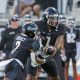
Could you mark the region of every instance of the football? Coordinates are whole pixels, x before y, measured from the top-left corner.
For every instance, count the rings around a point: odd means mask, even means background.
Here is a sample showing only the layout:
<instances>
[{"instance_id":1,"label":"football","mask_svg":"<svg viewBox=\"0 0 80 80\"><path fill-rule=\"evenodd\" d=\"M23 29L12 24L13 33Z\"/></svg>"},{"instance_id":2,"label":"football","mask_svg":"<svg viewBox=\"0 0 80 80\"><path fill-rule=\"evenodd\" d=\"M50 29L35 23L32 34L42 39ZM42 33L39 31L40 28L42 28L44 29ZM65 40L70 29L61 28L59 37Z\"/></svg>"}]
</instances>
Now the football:
<instances>
[{"instance_id":1,"label":"football","mask_svg":"<svg viewBox=\"0 0 80 80\"><path fill-rule=\"evenodd\" d=\"M46 55L54 55L56 52L56 48L52 46L50 46L46 47L46 51L45 49Z\"/></svg>"}]
</instances>

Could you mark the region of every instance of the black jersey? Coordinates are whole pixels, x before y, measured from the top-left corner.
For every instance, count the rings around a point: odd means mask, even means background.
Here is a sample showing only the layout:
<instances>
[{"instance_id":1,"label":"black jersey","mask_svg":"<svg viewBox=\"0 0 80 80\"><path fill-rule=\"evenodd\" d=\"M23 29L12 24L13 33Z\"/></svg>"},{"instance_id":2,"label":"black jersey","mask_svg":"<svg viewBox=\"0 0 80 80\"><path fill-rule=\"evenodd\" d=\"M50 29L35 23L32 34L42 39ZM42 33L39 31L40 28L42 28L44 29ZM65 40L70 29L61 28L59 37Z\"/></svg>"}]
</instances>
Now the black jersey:
<instances>
[{"instance_id":1,"label":"black jersey","mask_svg":"<svg viewBox=\"0 0 80 80\"><path fill-rule=\"evenodd\" d=\"M20 27L16 29L7 28L3 31L1 37L2 35L2 38L0 44L0 50L3 50L6 54L6 52L10 52L12 50L13 40L14 42L14 37L19 33L21 33L21 27Z\"/></svg>"},{"instance_id":2,"label":"black jersey","mask_svg":"<svg viewBox=\"0 0 80 80\"><path fill-rule=\"evenodd\" d=\"M60 24L57 26L55 27L49 26L52 27L52 28L50 32L48 31L47 27L48 28L48 26L47 23L43 21L39 21L35 23L38 25L40 31L42 36L41 37L42 37L42 41L43 43L42 43L45 46L47 41L48 42L49 39L48 40L49 36L51 37L49 44L48 45L54 46L57 38L62 35L64 35L65 28L63 24ZM54 55L54 58L52 58L56 63L57 64L57 68L58 68L59 75L61 80L64 80L64 77L63 77L62 63L61 63L61 58L60 57L59 51L57 51L57 53ZM45 69L43 68L44 70L46 69L47 70L45 66ZM52 69L56 70L55 68ZM47 37L48 37L48 38ZM54 64L55 65L55 64ZM54 71L53 72L54 72ZM55 73L54 74L55 74Z\"/></svg>"},{"instance_id":3,"label":"black jersey","mask_svg":"<svg viewBox=\"0 0 80 80\"><path fill-rule=\"evenodd\" d=\"M15 37L13 49L10 55L10 58L14 58L19 59L24 65L27 59L30 55L30 49L37 50L39 49L39 44L38 40L36 40L32 38L30 38L22 34L20 34Z\"/></svg>"},{"instance_id":4,"label":"black jersey","mask_svg":"<svg viewBox=\"0 0 80 80\"><path fill-rule=\"evenodd\" d=\"M65 41L65 49L71 50L69 49L75 49L76 47L76 42L79 38L79 30L75 28L66 28L64 39Z\"/></svg>"},{"instance_id":5,"label":"black jersey","mask_svg":"<svg viewBox=\"0 0 80 80\"><path fill-rule=\"evenodd\" d=\"M49 26L45 23L47 22L41 21L37 21L36 23L38 26L42 36L44 37L44 40L41 41L43 41L43 45L45 45L47 41L47 36L50 36L51 37L50 42L49 44L53 46L54 46L56 40L58 36L63 35L64 35L65 28L63 24L58 25L57 27L53 27L49 33L47 27Z\"/></svg>"}]
</instances>

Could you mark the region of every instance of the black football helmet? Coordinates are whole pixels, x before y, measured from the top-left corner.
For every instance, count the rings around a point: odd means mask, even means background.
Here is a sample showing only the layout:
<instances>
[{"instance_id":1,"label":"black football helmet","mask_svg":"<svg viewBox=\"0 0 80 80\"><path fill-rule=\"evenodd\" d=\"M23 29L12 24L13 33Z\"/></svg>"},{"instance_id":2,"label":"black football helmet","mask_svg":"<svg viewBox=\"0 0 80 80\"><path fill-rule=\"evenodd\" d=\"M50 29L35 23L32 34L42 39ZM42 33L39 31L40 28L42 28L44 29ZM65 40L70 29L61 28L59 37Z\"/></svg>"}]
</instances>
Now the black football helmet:
<instances>
[{"instance_id":1,"label":"black football helmet","mask_svg":"<svg viewBox=\"0 0 80 80\"><path fill-rule=\"evenodd\" d=\"M33 23L28 23L30 24L25 24L22 26L22 30L23 34L27 35L28 37L33 38L36 34L38 30L38 26L37 25Z\"/></svg>"},{"instance_id":2,"label":"black football helmet","mask_svg":"<svg viewBox=\"0 0 80 80\"><path fill-rule=\"evenodd\" d=\"M47 24L51 26L57 26L58 24L58 14L57 10L53 7L48 7L44 12L42 16L42 19L46 20Z\"/></svg>"}]
</instances>

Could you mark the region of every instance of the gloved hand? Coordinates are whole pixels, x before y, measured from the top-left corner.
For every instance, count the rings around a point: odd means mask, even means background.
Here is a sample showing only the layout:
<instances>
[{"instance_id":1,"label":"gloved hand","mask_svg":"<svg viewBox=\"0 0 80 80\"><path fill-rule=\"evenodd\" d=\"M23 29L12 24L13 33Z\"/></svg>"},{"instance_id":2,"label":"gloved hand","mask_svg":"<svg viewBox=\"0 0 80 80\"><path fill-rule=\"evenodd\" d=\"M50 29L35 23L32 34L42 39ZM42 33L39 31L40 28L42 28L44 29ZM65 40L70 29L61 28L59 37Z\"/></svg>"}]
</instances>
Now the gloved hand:
<instances>
[{"instance_id":1,"label":"gloved hand","mask_svg":"<svg viewBox=\"0 0 80 80\"><path fill-rule=\"evenodd\" d=\"M34 68L35 67L37 66L45 63L45 60L41 54L41 51L36 51L38 52L31 52L31 56L30 54L31 58L31 64Z\"/></svg>"},{"instance_id":2,"label":"gloved hand","mask_svg":"<svg viewBox=\"0 0 80 80\"><path fill-rule=\"evenodd\" d=\"M46 56L45 53L44 53L41 51L37 51L36 54L36 60L38 64L44 64L46 60L45 61Z\"/></svg>"}]
</instances>

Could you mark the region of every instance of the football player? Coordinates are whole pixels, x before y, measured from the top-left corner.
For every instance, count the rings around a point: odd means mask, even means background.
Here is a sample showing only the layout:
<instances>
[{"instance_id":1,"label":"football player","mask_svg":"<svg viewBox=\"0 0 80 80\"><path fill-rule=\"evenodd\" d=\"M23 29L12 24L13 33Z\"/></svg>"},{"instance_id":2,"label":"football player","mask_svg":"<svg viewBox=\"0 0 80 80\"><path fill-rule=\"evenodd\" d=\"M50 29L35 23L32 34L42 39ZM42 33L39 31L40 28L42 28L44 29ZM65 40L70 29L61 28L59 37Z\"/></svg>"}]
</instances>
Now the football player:
<instances>
[{"instance_id":1,"label":"football player","mask_svg":"<svg viewBox=\"0 0 80 80\"><path fill-rule=\"evenodd\" d=\"M1 36L2 38L0 44L0 51L4 51L2 52L2 56L1 55L0 58L2 57L3 60L4 59L8 59L10 53L12 49L13 41L14 43L14 37L19 33L21 33L21 27L19 25L19 20L20 20L18 15L13 15L15 16L12 16L10 20L9 27L8 27L3 31Z\"/></svg>"},{"instance_id":2,"label":"football player","mask_svg":"<svg viewBox=\"0 0 80 80\"><path fill-rule=\"evenodd\" d=\"M57 10L53 7L48 7L44 12L42 16L42 20L41 21L37 21L36 23L38 26L40 30L41 34L42 42L43 46L45 46L49 45L54 47L57 48L57 53L54 55L53 53L53 61L54 59L57 65L58 70L60 78L60 80L64 80L64 76L62 68L61 58L60 55L60 50L59 52L60 49L64 34L64 28L63 24L59 24L59 18Z\"/></svg>"},{"instance_id":3,"label":"football player","mask_svg":"<svg viewBox=\"0 0 80 80\"><path fill-rule=\"evenodd\" d=\"M64 44L66 59L67 57L65 64L65 80L68 80L68 71L70 59L72 59L73 75L74 79L75 80L77 79L77 75L76 64L76 58L75 60L76 54L76 42L79 37L79 31L76 27L75 22L75 18L73 17L69 17L68 20L68 24L66 28L64 39Z\"/></svg>"},{"instance_id":4,"label":"football player","mask_svg":"<svg viewBox=\"0 0 80 80\"><path fill-rule=\"evenodd\" d=\"M25 80L24 71L24 64L26 63L27 59L30 55L31 51L34 50L34 51L38 49L39 47L39 42L36 40L32 38L34 38L36 33L38 29L36 25L31 23L30 24L26 24L22 26L22 33L17 35L14 40L13 50L11 52L9 56L10 60L11 60L10 64L9 62L5 69L5 75L4 80ZM33 50L33 45L34 47L33 42L35 44L35 48Z\"/></svg>"}]
</instances>

